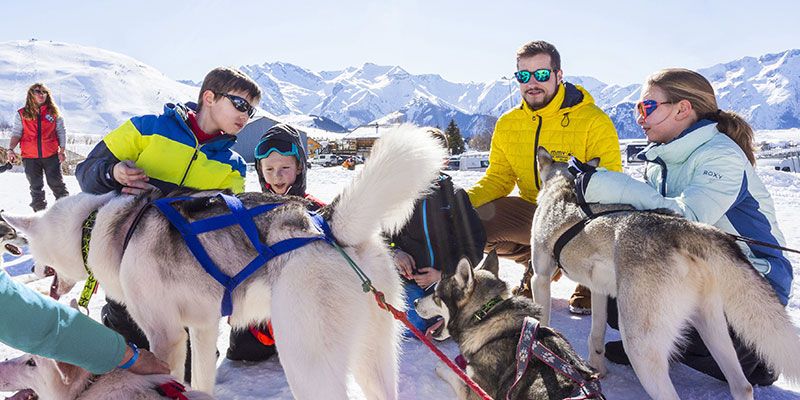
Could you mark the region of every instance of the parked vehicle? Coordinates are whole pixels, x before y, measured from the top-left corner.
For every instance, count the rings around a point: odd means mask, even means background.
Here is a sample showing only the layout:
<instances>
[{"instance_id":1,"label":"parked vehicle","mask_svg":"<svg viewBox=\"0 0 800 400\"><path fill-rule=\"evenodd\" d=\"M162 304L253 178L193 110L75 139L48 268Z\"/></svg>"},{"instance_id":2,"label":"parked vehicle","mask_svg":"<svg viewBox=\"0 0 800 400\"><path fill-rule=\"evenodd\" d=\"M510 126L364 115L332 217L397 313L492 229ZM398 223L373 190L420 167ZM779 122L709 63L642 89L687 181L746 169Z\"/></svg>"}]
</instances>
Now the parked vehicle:
<instances>
[{"instance_id":1,"label":"parked vehicle","mask_svg":"<svg viewBox=\"0 0 800 400\"><path fill-rule=\"evenodd\" d=\"M313 165L319 165L327 167L329 166L340 165L343 160L344 159L340 160L338 155L333 154L320 154L310 160Z\"/></svg>"},{"instance_id":2,"label":"parked vehicle","mask_svg":"<svg viewBox=\"0 0 800 400\"><path fill-rule=\"evenodd\" d=\"M476 170L485 170L489 165L489 152L471 152L461 154L458 169L463 171Z\"/></svg>"},{"instance_id":3,"label":"parked vehicle","mask_svg":"<svg viewBox=\"0 0 800 400\"><path fill-rule=\"evenodd\" d=\"M461 155L453 155L448 158L445 168L447 170L459 170L460 166Z\"/></svg>"},{"instance_id":4,"label":"parked vehicle","mask_svg":"<svg viewBox=\"0 0 800 400\"><path fill-rule=\"evenodd\" d=\"M781 160L779 164L775 166L776 170L787 172L796 172L794 173L800 172L800 156L794 156Z\"/></svg>"}]
</instances>

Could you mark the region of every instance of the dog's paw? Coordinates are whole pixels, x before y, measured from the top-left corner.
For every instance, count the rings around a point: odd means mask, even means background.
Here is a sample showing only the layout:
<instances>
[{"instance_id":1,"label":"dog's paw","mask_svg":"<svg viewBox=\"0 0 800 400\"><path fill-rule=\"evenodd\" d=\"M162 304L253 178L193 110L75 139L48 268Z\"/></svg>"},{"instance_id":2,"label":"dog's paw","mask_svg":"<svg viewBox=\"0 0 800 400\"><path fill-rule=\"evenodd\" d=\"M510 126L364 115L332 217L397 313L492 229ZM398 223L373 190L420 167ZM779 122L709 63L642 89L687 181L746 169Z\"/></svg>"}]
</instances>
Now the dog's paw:
<instances>
[{"instance_id":1,"label":"dog's paw","mask_svg":"<svg viewBox=\"0 0 800 400\"><path fill-rule=\"evenodd\" d=\"M439 362L436 367L435 370L436 374L442 379L446 381L450 381L455 375L455 374L445 363L441 362Z\"/></svg>"},{"instance_id":2,"label":"dog's paw","mask_svg":"<svg viewBox=\"0 0 800 400\"><path fill-rule=\"evenodd\" d=\"M589 362L590 366L596 370L600 378L604 378L608 372L605 359L603 354L591 353L589 358Z\"/></svg>"}]
</instances>

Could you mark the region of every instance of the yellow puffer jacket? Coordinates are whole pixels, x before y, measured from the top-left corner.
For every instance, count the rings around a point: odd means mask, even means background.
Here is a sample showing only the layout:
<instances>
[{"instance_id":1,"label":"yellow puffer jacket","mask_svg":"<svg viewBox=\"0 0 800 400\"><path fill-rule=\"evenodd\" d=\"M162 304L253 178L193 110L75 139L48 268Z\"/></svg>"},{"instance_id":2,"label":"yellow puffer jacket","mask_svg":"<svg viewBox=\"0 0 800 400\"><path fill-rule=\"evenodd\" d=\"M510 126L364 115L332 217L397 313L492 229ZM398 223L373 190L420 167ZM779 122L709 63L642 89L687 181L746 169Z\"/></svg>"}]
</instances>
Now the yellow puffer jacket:
<instances>
[{"instance_id":1,"label":"yellow puffer jacket","mask_svg":"<svg viewBox=\"0 0 800 400\"><path fill-rule=\"evenodd\" d=\"M543 146L551 153L556 161L565 161L573 155L585 162L599 156L601 166L613 171L621 171L621 159L618 136L610 118L597 106L589 93L580 86L565 83L560 86L555 98L544 108L534 111L523 100L521 105L501 116L496 125L491 144L488 168L485 175L467 192L475 208L507 195L518 185L521 198L535 204L540 185L535 150L538 146Z\"/></svg>"}]
</instances>

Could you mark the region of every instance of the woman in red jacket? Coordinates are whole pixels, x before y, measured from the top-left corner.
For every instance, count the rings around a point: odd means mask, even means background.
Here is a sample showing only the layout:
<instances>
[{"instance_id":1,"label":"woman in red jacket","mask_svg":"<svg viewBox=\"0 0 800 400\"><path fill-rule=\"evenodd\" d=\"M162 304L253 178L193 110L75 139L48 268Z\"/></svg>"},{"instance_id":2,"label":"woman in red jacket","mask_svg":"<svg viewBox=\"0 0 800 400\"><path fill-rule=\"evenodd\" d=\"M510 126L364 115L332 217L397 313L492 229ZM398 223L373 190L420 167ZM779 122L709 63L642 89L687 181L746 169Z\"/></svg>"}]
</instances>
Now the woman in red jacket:
<instances>
[{"instance_id":1,"label":"woman in red jacket","mask_svg":"<svg viewBox=\"0 0 800 400\"><path fill-rule=\"evenodd\" d=\"M25 107L18 110L14 122L9 147L8 157L11 162L16 162L17 156L13 149L20 143L21 156L26 176L29 182L32 201L30 205L34 211L43 210L47 205L45 197L43 176L57 199L69 195L62 177L60 165L65 159L66 134L63 120L57 107L53 101L49 90L43 83L35 83L28 89Z\"/></svg>"}]
</instances>

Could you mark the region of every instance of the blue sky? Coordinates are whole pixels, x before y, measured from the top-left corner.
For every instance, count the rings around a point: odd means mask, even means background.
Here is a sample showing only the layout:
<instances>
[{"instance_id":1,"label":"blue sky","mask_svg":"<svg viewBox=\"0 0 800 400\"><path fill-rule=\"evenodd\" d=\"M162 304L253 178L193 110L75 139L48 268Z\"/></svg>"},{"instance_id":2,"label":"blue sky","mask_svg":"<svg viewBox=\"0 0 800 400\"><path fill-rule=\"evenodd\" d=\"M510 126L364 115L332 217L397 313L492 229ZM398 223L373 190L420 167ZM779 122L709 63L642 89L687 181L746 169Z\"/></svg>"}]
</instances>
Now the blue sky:
<instances>
[{"instance_id":1,"label":"blue sky","mask_svg":"<svg viewBox=\"0 0 800 400\"><path fill-rule=\"evenodd\" d=\"M487 81L510 75L515 69L515 50L526 41L541 39L554 43L562 54L562 67L567 75L589 75L608 83L622 84L639 83L650 73L664 67L677 66L697 69L747 56L757 56L800 47L800 1L643 1L458 1L444 0L232 1L58 1L4 2L0 10L5 17L0 25L0 41L36 38L93 46L126 54L157 68L173 79L201 80L205 72L218 65L235 66L280 61L296 64L314 71L335 70L370 62L382 65L399 65L413 74L434 73L456 82Z\"/></svg>"}]
</instances>

